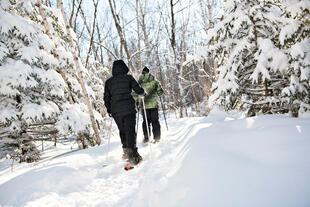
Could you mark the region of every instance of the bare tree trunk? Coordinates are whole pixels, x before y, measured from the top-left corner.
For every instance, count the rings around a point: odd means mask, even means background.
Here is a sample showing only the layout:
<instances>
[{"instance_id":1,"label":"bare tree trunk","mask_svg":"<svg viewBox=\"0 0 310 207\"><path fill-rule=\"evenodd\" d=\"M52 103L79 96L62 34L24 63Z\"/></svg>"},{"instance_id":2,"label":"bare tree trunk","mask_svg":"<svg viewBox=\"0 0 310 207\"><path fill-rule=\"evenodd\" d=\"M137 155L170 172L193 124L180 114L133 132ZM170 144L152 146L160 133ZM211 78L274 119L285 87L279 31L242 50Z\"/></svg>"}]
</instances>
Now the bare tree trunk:
<instances>
[{"instance_id":1,"label":"bare tree trunk","mask_svg":"<svg viewBox=\"0 0 310 207\"><path fill-rule=\"evenodd\" d=\"M80 12L82 16L84 23L85 26L88 32L91 37L92 38L88 41L90 41L90 45L87 57L87 59L89 58L89 54L91 49L94 51L96 51L96 47L94 43L95 43L93 38L94 34L94 26L96 18L98 2L97 3L96 5L94 1L95 10L94 13L93 28L91 32L91 30L87 22L87 21L86 17L82 8L81 7ZM99 60L98 54L96 53L95 52L96 58L97 59ZM100 33L99 28L97 28L98 36ZM102 62L99 63L103 65L103 60ZM88 63L88 60L87 61Z\"/></svg>"},{"instance_id":2,"label":"bare tree trunk","mask_svg":"<svg viewBox=\"0 0 310 207\"><path fill-rule=\"evenodd\" d=\"M75 26L71 25L70 25L72 29L73 27L73 29L76 33L77 21L77 17L79 13L80 8L81 10L82 0L80 0L78 6L77 10L75 14L75 18L74 25ZM72 22L70 23L72 24Z\"/></svg>"},{"instance_id":3,"label":"bare tree trunk","mask_svg":"<svg viewBox=\"0 0 310 207\"><path fill-rule=\"evenodd\" d=\"M41 16L43 20L44 26L45 29L47 34L52 41L53 39L53 38L50 31L50 26L47 21L45 14L42 7L42 0L38 0L37 2L39 6L39 11ZM69 86L68 81L65 74L62 69L63 68L59 68L59 72L67 86L68 98L70 104L73 104L73 100L71 91ZM54 57L58 59L59 60L57 56L55 51L53 51Z\"/></svg>"},{"instance_id":4,"label":"bare tree trunk","mask_svg":"<svg viewBox=\"0 0 310 207\"><path fill-rule=\"evenodd\" d=\"M93 40L94 38L95 28L97 12L98 2L98 0L97 0L96 4L95 1L93 0L94 8L95 6L93 21L92 30L91 32L89 31L91 37L90 42L89 48L86 60L86 63L85 64L87 68L89 58L91 51L91 49L93 49L93 53L95 54L96 48L95 48ZM87 25L86 19L84 14L85 24ZM99 59L98 55L97 58L98 59Z\"/></svg>"},{"instance_id":5,"label":"bare tree trunk","mask_svg":"<svg viewBox=\"0 0 310 207\"><path fill-rule=\"evenodd\" d=\"M56 147L57 143L57 138L56 134L53 135L54 139L54 147Z\"/></svg>"},{"instance_id":6,"label":"bare tree trunk","mask_svg":"<svg viewBox=\"0 0 310 207\"><path fill-rule=\"evenodd\" d=\"M84 37L84 33L85 25L82 29L81 33L77 36L77 42L79 43L81 38L82 38L83 35ZM78 52L78 57L82 56L81 55L81 50L79 46L79 44L77 48Z\"/></svg>"},{"instance_id":7,"label":"bare tree trunk","mask_svg":"<svg viewBox=\"0 0 310 207\"><path fill-rule=\"evenodd\" d=\"M202 20L204 25L203 24L203 28L207 34L207 16L205 11L204 0L199 0L200 7L201 11Z\"/></svg>"},{"instance_id":8,"label":"bare tree trunk","mask_svg":"<svg viewBox=\"0 0 310 207\"><path fill-rule=\"evenodd\" d=\"M138 4L139 4L140 15L141 21L140 20L141 28L143 33L144 45L145 45L147 49L146 53L146 57L150 57L151 55L151 45L149 39L149 37L147 31L147 26L145 20L146 22L145 18L146 14L145 9L144 11L141 3L141 0L139 0ZM147 1L148 0L145 0L145 3L144 8L146 7Z\"/></svg>"},{"instance_id":9,"label":"bare tree trunk","mask_svg":"<svg viewBox=\"0 0 310 207\"><path fill-rule=\"evenodd\" d=\"M208 97L206 100L207 100L206 104L208 104L208 100L211 95L212 95L212 91L211 89L212 85L215 80L215 73L216 63L213 57L212 60L208 59L206 59L204 64L203 65L204 70L206 74L205 78L206 80L204 90ZM211 5L212 0L200 0L201 11L201 15L203 20L205 33L208 34L209 29L213 28L214 26L214 22L212 16L213 16L212 3ZM205 10L205 9L206 7L208 11L208 17ZM209 68L206 73L207 66Z\"/></svg>"},{"instance_id":10,"label":"bare tree trunk","mask_svg":"<svg viewBox=\"0 0 310 207\"><path fill-rule=\"evenodd\" d=\"M182 97L180 78L181 67L180 63L178 63L176 43L175 32L175 20L174 5L173 0L170 0L170 6L171 24L171 32L170 43L173 50L174 56L174 63L176 64L177 70L177 75L176 79L177 83L177 94L179 98L180 116L180 118L183 118L183 95Z\"/></svg>"},{"instance_id":11,"label":"bare tree trunk","mask_svg":"<svg viewBox=\"0 0 310 207\"><path fill-rule=\"evenodd\" d=\"M72 0L72 9L71 14L69 20L69 24L72 28L72 22L75 9L75 0Z\"/></svg>"},{"instance_id":12,"label":"bare tree trunk","mask_svg":"<svg viewBox=\"0 0 310 207\"><path fill-rule=\"evenodd\" d=\"M122 55L122 52L122 48L124 48L128 60L128 64L130 69L133 74L136 74L135 68L133 66L132 62L130 61L131 59L129 52L127 41L126 41L123 30L121 26L119 16L116 14L115 3L113 0L114 6L112 5L112 1L110 0L108 0L110 8L114 21L118 34L120 39L121 47L120 49ZM121 58L122 56L121 54Z\"/></svg>"},{"instance_id":13,"label":"bare tree trunk","mask_svg":"<svg viewBox=\"0 0 310 207\"><path fill-rule=\"evenodd\" d=\"M195 92L193 88L193 83L190 75L189 78L190 82L190 86L195 102L195 107L198 114L200 113L199 105L198 100L196 96Z\"/></svg>"},{"instance_id":14,"label":"bare tree trunk","mask_svg":"<svg viewBox=\"0 0 310 207\"><path fill-rule=\"evenodd\" d=\"M74 63L77 71L79 80L82 90L88 110L92 126L93 129L95 134L96 142L99 146L101 142L101 140L99 134L99 133L95 120L91 104L90 103L89 99L85 86L84 81L80 67L79 60L79 59L76 54L75 49L75 48L72 37L70 33L70 27L68 24L68 22L64 12L63 4L62 0L57 0L57 7L61 10L64 22L65 22L67 33L68 36L70 49L73 56Z\"/></svg>"},{"instance_id":15,"label":"bare tree trunk","mask_svg":"<svg viewBox=\"0 0 310 207\"><path fill-rule=\"evenodd\" d=\"M163 73L162 68L159 57L158 52L159 54L158 50L158 46L156 51L157 53L156 57L157 59L157 66L159 70L159 75L161 84L164 90L166 87L166 85L164 81Z\"/></svg>"},{"instance_id":16,"label":"bare tree trunk","mask_svg":"<svg viewBox=\"0 0 310 207\"><path fill-rule=\"evenodd\" d=\"M214 24L212 17L212 14L213 16L211 1L213 0L206 0L208 2L204 2L206 1L204 0L199 0L201 11L201 15L203 20L204 28L205 32L208 33L208 30L211 28L213 28ZM206 7L208 11L208 17L205 10L205 9Z\"/></svg>"},{"instance_id":17,"label":"bare tree trunk","mask_svg":"<svg viewBox=\"0 0 310 207\"><path fill-rule=\"evenodd\" d=\"M212 11L211 0L207 0L207 5L209 17L209 28L213 28L214 24L212 17L213 13Z\"/></svg>"},{"instance_id":18,"label":"bare tree trunk","mask_svg":"<svg viewBox=\"0 0 310 207\"><path fill-rule=\"evenodd\" d=\"M137 41L138 47L138 51L141 51L141 47L140 40L141 42L140 28L139 11L139 0L136 0L136 13L137 29L137 36L138 40L137 38L138 43ZM138 73L141 68L142 67L141 54L142 53L138 52L137 57L137 71Z\"/></svg>"},{"instance_id":19,"label":"bare tree trunk","mask_svg":"<svg viewBox=\"0 0 310 207\"><path fill-rule=\"evenodd\" d=\"M98 24L98 22L96 26L97 30L98 38L98 42L100 43L99 48L100 50L100 59L98 61L102 63L103 63L104 59L103 50L101 44L102 44L101 39L100 30ZM97 53L96 56L98 56L98 55ZM96 57L98 58L99 58L99 57Z\"/></svg>"}]
</instances>

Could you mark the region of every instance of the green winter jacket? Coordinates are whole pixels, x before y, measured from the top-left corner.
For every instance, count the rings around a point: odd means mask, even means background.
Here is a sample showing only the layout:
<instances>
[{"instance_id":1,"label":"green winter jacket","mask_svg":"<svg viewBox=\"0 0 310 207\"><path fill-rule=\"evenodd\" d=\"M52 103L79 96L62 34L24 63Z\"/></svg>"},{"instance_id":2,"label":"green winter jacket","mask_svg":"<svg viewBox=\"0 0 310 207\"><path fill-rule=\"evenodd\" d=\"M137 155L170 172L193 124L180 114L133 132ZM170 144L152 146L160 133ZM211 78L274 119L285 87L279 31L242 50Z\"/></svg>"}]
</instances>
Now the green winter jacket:
<instances>
[{"instance_id":1,"label":"green winter jacket","mask_svg":"<svg viewBox=\"0 0 310 207\"><path fill-rule=\"evenodd\" d=\"M160 83L156 80L155 80L154 76L149 73L145 73L147 74L142 74L139 78L138 82L147 94L144 99L145 101L145 105L146 109L157 108L158 108L158 96L162 95L164 92L162 88ZM140 97L139 99L137 94L132 95L134 96L135 100L139 101L139 106L141 107L142 105L142 101Z\"/></svg>"}]
</instances>

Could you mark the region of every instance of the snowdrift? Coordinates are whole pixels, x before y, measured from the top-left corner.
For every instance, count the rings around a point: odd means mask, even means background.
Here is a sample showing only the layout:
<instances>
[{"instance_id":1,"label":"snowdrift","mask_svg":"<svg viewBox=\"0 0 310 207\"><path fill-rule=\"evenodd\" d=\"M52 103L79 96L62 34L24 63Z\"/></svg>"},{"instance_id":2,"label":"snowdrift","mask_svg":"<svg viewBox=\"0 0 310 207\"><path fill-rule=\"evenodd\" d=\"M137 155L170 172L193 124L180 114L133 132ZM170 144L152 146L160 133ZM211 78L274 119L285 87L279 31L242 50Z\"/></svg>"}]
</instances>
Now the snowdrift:
<instances>
[{"instance_id":1,"label":"snowdrift","mask_svg":"<svg viewBox=\"0 0 310 207\"><path fill-rule=\"evenodd\" d=\"M142 131L138 133L139 152L143 156L144 160L140 166L129 172L123 170L120 142L116 130L111 140L110 149L105 143L101 146L68 154L57 158L33 164L20 164L16 166L14 172L10 172L8 161L1 161L0 172L0 206L71 206L125 206L146 207L165 206L169 207L194 206L278 207L310 207L310 118L293 118L283 115L270 115L248 118L242 118L239 114L231 115L223 113L212 113L207 117L201 117L177 119L168 118L169 132L162 121L162 141L156 145L146 146L141 145Z\"/></svg>"}]
</instances>

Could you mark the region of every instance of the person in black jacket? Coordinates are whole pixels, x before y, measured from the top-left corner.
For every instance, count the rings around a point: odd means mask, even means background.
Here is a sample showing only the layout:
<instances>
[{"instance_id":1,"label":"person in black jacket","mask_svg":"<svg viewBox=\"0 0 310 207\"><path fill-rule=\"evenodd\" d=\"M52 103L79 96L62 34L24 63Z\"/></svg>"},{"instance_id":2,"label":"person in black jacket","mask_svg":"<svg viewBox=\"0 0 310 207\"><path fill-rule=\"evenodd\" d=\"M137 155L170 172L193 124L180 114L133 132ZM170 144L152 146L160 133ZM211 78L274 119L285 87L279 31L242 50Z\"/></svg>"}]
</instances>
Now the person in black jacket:
<instances>
[{"instance_id":1,"label":"person in black jacket","mask_svg":"<svg viewBox=\"0 0 310 207\"><path fill-rule=\"evenodd\" d=\"M104 102L107 109L108 114L113 117L119 129L124 155L123 153L123 158L133 164L138 164L142 159L137 150L136 143L136 134L135 130L136 118L135 102L131 94L132 90L140 95L144 95L144 90L139 85L135 79L131 75L127 74L129 70L125 63L121 60L117 60L113 62L112 71L112 77L107 80L105 84L104 93Z\"/></svg>"}]
</instances>

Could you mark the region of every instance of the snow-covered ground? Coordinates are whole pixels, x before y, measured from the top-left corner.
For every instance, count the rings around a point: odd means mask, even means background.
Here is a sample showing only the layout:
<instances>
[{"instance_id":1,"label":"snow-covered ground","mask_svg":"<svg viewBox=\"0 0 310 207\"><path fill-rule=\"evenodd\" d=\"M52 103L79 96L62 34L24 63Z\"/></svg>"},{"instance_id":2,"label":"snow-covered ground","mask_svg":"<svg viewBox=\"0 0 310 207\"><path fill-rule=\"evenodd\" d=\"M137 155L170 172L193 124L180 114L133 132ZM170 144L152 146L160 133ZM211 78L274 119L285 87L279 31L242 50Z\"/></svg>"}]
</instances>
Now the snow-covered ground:
<instances>
[{"instance_id":1,"label":"snow-covered ground","mask_svg":"<svg viewBox=\"0 0 310 207\"><path fill-rule=\"evenodd\" d=\"M12 173L10 170L9 161L0 161L0 206L42 206L46 207L59 206L87 206L106 207L115 206L152 207L175 206L242 207L310 207L310 118L293 118L283 115L268 115L250 118L243 118L239 115L230 115L223 113L212 113L207 117L175 119L168 118L169 132L162 120L162 141L156 145L146 146L141 145L142 134L140 125L138 136L139 151L145 160L140 166L131 171L124 171L121 159L121 148L119 139L116 133L112 136L108 155L108 145L104 144L101 146L79 151L52 159L30 164L16 164Z\"/></svg>"}]
</instances>

